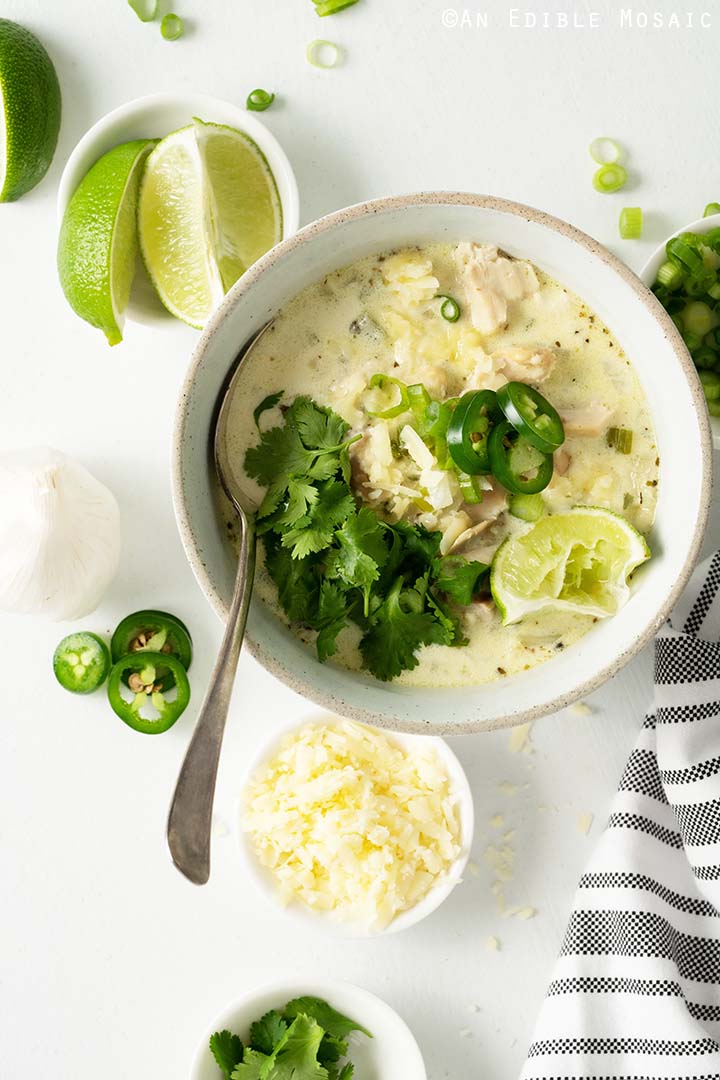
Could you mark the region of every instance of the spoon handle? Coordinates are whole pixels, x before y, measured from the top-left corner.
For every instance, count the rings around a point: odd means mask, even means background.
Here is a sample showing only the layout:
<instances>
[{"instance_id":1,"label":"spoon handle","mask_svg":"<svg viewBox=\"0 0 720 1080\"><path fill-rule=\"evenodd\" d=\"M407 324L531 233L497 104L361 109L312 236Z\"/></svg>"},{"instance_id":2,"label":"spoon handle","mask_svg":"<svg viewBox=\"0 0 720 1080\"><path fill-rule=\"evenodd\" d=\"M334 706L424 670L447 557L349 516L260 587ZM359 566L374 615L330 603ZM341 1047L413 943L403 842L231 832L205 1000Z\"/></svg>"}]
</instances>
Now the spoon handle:
<instances>
[{"instance_id":1,"label":"spoon handle","mask_svg":"<svg viewBox=\"0 0 720 1080\"><path fill-rule=\"evenodd\" d=\"M208 881L210 872L210 840L213 804L218 766L224 731L243 639L254 579L256 542L254 521L243 513L241 517L242 529L237 576L225 633L203 705L178 778L168 818L167 837L171 854L176 867L193 883L201 885Z\"/></svg>"}]
</instances>

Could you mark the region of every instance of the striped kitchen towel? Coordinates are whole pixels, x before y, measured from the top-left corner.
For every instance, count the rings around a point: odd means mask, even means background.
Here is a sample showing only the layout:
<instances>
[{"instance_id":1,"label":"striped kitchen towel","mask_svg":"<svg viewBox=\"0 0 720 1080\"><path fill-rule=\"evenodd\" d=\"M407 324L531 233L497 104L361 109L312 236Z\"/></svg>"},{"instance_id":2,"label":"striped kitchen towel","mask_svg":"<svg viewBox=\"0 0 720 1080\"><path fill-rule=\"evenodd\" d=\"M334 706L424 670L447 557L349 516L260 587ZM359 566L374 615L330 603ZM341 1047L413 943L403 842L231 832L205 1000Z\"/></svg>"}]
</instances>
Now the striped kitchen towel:
<instances>
[{"instance_id":1,"label":"striped kitchen towel","mask_svg":"<svg viewBox=\"0 0 720 1080\"><path fill-rule=\"evenodd\" d=\"M605 831L580 882L558 959L520 1080L720 1080L720 552L697 569L684 596L655 642L655 701L625 768Z\"/></svg>"}]
</instances>

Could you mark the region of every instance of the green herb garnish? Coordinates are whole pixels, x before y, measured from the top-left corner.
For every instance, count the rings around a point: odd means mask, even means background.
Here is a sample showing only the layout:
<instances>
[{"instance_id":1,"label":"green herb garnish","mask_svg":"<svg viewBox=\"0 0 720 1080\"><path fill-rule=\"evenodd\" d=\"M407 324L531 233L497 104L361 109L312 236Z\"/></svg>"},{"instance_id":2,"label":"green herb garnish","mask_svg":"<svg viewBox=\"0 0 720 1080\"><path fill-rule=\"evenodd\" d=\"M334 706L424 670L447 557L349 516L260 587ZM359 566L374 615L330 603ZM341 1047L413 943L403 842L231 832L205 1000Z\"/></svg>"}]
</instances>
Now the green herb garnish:
<instances>
[{"instance_id":1,"label":"green herb garnish","mask_svg":"<svg viewBox=\"0 0 720 1080\"><path fill-rule=\"evenodd\" d=\"M487 566L458 556L442 559L439 553L441 534L406 522L386 523L367 507L358 507L350 486L349 448L359 437L348 437L349 427L342 418L305 397L297 397L284 412L284 423L261 434L259 444L246 452L245 471L267 489L257 514L257 529L265 544L265 567L276 586L281 607L290 621L317 632L316 648L321 662L336 653L338 634L352 622L362 629L360 648L364 666L380 680L389 680L418 665L417 650L427 644L460 645L465 643L457 618L444 607L443 596L461 604L470 602L485 579Z\"/></svg>"}]
</instances>

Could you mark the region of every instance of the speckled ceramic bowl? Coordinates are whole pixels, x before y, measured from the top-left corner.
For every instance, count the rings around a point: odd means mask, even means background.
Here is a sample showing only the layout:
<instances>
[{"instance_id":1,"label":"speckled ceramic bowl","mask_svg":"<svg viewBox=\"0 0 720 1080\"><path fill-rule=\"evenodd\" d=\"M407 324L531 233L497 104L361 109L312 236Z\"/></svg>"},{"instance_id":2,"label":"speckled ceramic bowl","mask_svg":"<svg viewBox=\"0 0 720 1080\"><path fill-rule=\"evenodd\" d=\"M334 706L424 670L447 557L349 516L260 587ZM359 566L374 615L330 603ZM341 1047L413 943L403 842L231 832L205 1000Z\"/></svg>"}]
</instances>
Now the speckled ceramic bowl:
<instances>
[{"instance_id":1,"label":"speckled ceramic bowl","mask_svg":"<svg viewBox=\"0 0 720 1080\"><path fill-rule=\"evenodd\" d=\"M227 614L237 564L212 500L213 477L208 448L215 403L239 348L305 286L329 272L375 252L426 242L491 241L514 255L528 258L585 299L606 323L631 359L649 400L656 427L661 463L657 518L649 540L655 557L639 571L631 600L614 618L601 621L576 645L529 672L473 688L433 690L395 686L318 661L313 650L302 644L262 602L253 603L247 627L246 645L263 666L301 694L335 712L381 726L414 733L461 734L507 726L547 714L596 689L640 650L664 621L694 566L706 523L711 489L711 438L702 392L693 364L672 321L638 277L597 242L566 223L531 208L492 197L453 193L423 193L373 201L343 210L315 222L268 253L235 286L211 320L194 353L178 406L174 443L173 486L178 523L187 554L202 589L221 618Z\"/></svg>"}]
</instances>

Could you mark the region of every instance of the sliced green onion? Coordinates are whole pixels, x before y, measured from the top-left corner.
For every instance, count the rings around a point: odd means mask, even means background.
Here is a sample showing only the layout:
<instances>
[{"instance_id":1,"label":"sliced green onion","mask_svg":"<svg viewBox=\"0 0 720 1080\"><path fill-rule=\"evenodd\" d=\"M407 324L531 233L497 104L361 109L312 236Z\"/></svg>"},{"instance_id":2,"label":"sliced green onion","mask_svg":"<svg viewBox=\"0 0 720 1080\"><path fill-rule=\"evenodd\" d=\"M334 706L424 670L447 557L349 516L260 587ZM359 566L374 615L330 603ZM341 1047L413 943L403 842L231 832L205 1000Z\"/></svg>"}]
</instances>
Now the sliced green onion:
<instances>
[{"instance_id":1,"label":"sliced green onion","mask_svg":"<svg viewBox=\"0 0 720 1080\"><path fill-rule=\"evenodd\" d=\"M511 496L509 503L509 510L512 515L526 522L537 522L542 516L545 509L545 504L541 494L534 494L528 495L516 494Z\"/></svg>"},{"instance_id":2,"label":"sliced green onion","mask_svg":"<svg viewBox=\"0 0 720 1080\"><path fill-rule=\"evenodd\" d=\"M693 356L693 360L696 367L700 370L710 370L715 368L720 360L720 356L709 346L704 346L696 351Z\"/></svg>"},{"instance_id":3,"label":"sliced green onion","mask_svg":"<svg viewBox=\"0 0 720 1080\"><path fill-rule=\"evenodd\" d=\"M483 490L480 485L480 477L476 476L472 476L461 471L458 475L458 480L460 489L464 502L470 504L480 504L483 500Z\"/></svg>"},{"instance_id":4,"label":"sliced green onion","mask_svg":"<svg viewBox=\"0 0 720 1080\"><path fill-rule=\"evenodd\" d=\"M184 26L182 18L174 13L168 13L163 18L161 24L161 34L164 39L170 41L174 41L180 38L184 32Z\"/></svg>"},{"instance_id":5,"label":"sliced green onion","mask_svg":"<svg viewBox=\"0 0 720 1080\"><path fill-rule=\"evenodd\" d=\"M683 271L693 273L701 273L704 269L704 263L702 257L695 248L696 238L687 233L671 239L666 245L666 252L668 260L678 265Z\"/></svg>"},{"instance_id":6,"label":"sliced green onion","mask_svg":"<svg viewBox=\"0 0 720 1080\"><path fill-rule=\"evenodd\" d=\"M379 373L372 376L368 385L370 390L377 390L384 394L388 394L391 389L395 388L399 393L399 399L396 403L381 411L368 411L369 416L380 419L392 419L407 411L410 407L408 396L408 389L405 383L391 376Z\"/></svg>"},{"instance_id":7,"label":"sliced green onion","mask_svg":"<svg viewBox=\"0 0 720 1080\"><path fill-rule=\"evenodd\" d=\"M325 70L332 69L340 63L343 55L343 51L341 47L330 41L322 39L315 39L306 47L306 57L308 61L312 66Z\"/></svg>"},{"instance_id":8,"label":"sliced green onion","mask_svg":"<svg viewBox=\"0 0 720 1080\"><path fill-rule=\"evenodd\" d=\"M264 111L271 106L275 99L275 94L259 88L249 92L246 102L246 108L251 111Z\"/></svg>"},{"instance_id":9,"label":"sliced green onion","mask_svg":"<svg viewBox=\"0 0 720 1080\"><path fill-rule=\"evenodd\" d=\"M657 274L657 281L666 288L670 290L674 290L682 284L683 278L683 273L677 265L668 260L659 267Z\"/></svg>"},{"instance_id":10,"label":"sliced green onion","mask_svg":"<svg viewBox=\"0 0 720 1080\"><path fill-rule=\"evenodd\" d=\"M709 296L715 300L720 300L720 282L716 281L714 284L709 287L707 291Z\"/></svg>"},{"instance_id":11,"label":"sliced green onion","mask_svg":"<svg viewBox=\"0 0 720 1080\"><path fill-rule=\"evenodd\" d=\"M314 0L318 16L327 16L335 14L342 10L355 4L358 0Z\"/></svg>"},{"instance_id":12,"label":"sliced green onion","mask_svg":"<svg viewBox=\"0 0 720 1080\"><path fill-rule=\"evenodd\" d=\"M682 333L682 337L689 352L693 354L701 348L702 344L702 338L697 334L683 328Z\"/></svg>"},{"instance_id":13,"label":"sliced green onion","mask_svg":"<svg viewBox=\"0 0 720 1080\"><path fill-rule=\"evenodd\" d=\"M710 415L716 417L720 417L720 401L712 401L708 400L707 405L708 411Z\"/></svg>"},{"instance_id":14,"label":"sliced green onion","mask_svg":"<svg viewBox=\"0 0 720 1080\"><path fill-rule=\"evenodd\" d=\"M625 184L627 180L627 173L623 166L616 163L602 165L593 176L593 185L596 190L601 193L613 193L620 190Z\"/></svg>"},{"instance_id":15,"label":"sliced green onion","mask_svg":"<svg viewBox=\"0 0 720 1080\"><path fill-rule=\"evenodd\" d=\"M408 402L418 421L424 421L428 407L432 400L427 390L422 383L417 384L412 384L407 387Z\"/></svg>"},{"instance_id":16,"label":"sliced green onion","mask_svg":"<svg viewBox=\"0 0 720 1080\"><path fill-rule=\"evenodd\" d=\"M699 377L702 384L707 401L716 401L720 400L720 375L708 370L703 370L699 372Z\"/></svg>"},{"instance_id":17,"label":"sliced green onion","mask_svg":"<svg viewBox=\"0 0 720 1080\"><path fill-rule=\"evenodd\" d=\"M641 237L643 228L643 212L641 207L626 207L621 210L619 221L619 231L622 239L638 239Z\"/></svg>"},{"instance_id":18,"label":"sliced green onion","mask_svg":"<svg viewBox=\"0 0 720 1080\"><path fill-rule=\"evenodd\" d=\"M703 215L703 217L707 217L715 215L720 213L720 203L716 202L709 202L705 208Z\"/></svg>"},{"instance_id":19,"label":"sliced green onion","mask_svg":"<svg viewBox=\"0 0 720 1080\"><path fill-rule=\"evenodd\" d=\"M594 161L600 165L615 164L619 162L622 155L621 146L609 137L598 137L591 142L589 149L590 155Z\"/></svg>"},{"instance_id":20,"label":"sliced green onion","mask_svg":"<svg viewBox=\"0 0 720 1080\"><path fill-rule=\"evenodd\" d=\"M701 338L710 332L717 324L717 318L710 307L702 301L693 301L685 307L683 314L684 326L689 333L697 335Z\"/></svg>"},{"instance_id":21,"label":"sliced green onion","mask_svg":"<svg viewBox=\"0 0 720 1080\"><path fill-rule=\"evenodd\" d=\"M608 446L623 454L628 454L631 452L633 443L633 432L630 430L611 426L608 430L606 440Z\"/></svg>"},{"instance_id":22,"label":"sliced green onion","mask_svg":"<svg viewBox=\"0 0 720 1080\"><path fill-rule=\"evenodd\" d=\"M440 308L440 315L447 321L453 323L459 319L460 315L460 306L454 298L446 295L440 294L437 298L443 301Z\"/></svg>"},{"instance_id":23,"label":"sliced green onion","mask_svg":"<svg viewBox=\"0 0 720 1080\"><path fill-rule=\"evenodd\" d=\"M129 5L140 20L145 23L151 22L156 18L158 11L158 0L128 0Z\"/></svg>"}]
</instances>

